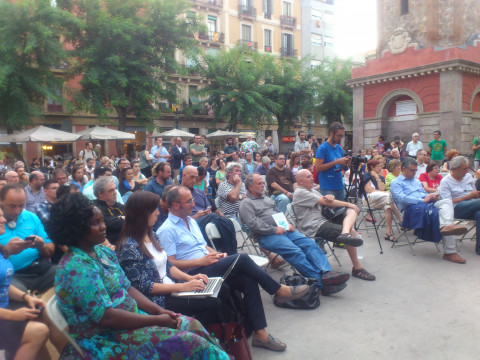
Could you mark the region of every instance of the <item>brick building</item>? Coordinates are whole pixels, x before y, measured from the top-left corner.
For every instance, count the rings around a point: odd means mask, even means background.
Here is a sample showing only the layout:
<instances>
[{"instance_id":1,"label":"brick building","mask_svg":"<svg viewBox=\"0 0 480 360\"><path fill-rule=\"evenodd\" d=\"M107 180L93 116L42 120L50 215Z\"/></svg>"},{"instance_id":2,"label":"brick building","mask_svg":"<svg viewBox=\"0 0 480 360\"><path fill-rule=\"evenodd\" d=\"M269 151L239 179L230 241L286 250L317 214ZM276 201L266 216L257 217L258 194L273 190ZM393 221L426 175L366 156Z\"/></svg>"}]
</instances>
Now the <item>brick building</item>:
<instances>
[{"instance_id":1,"label":"brick building","mask_svg":"<svg viewBox=\"0 0 480 360\"><path fill-rule=\"evenodd\" d=\"M419 132L423 143L430 141L434 130L440 129L450 148L457 148L463 153L469 153L474 134L480 133L480 26L478 22L480 11L480 2L471 0L462 1L446 0L378 0L378 38L376 58L368 60L364 67L359 67L352 70L352 78L349 82L354 94L354 112L353 119L354 135L354 149L368 148L375 144L377 135L382 134L389 140L398 135L405 141L410 141L412 132Z\"/></svg>"}]
</instances>

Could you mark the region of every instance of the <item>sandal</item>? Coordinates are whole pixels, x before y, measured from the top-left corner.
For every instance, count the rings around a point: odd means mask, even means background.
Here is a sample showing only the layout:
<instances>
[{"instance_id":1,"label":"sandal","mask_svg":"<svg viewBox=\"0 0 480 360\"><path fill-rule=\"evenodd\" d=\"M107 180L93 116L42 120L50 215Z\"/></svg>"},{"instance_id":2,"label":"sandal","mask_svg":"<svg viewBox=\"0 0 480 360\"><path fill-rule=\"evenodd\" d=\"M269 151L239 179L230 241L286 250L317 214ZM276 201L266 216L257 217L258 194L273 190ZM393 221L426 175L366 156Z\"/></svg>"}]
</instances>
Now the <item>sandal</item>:
<instances>
[{"instance_id":1,"label":"sandal","mask_svg":"<svg viewBox=\"0 0 480 360\"><path fill-rule=\"evenodd\" d=\"M363 268L359 269L355 270L357 269L352 268L352 276L355 277L359 278L363 280L373 281L377 278L372 274L368 272L368 271Z\"/></svg>"},{"instance_id":2,"label":"sandal","mask_svg":"<svg viewBox=\"0 0 480 360\"><path fill-rule=\"evenodd\" d=\"M369 222L374 223L376 222L371 215L367 215L365 219L365 220Z\"/></svg>"},{"instance_id":3,"label":"sandal","mask_svg":"<svg viewBox=\"0 0 480 360\"><path fill-rule=\"evenodd\" d=\"M393 235L391 233L390 235L386 234L384 239L387 241L394 242L395 242L395 239Z\"/></svg>"}]
</instances>

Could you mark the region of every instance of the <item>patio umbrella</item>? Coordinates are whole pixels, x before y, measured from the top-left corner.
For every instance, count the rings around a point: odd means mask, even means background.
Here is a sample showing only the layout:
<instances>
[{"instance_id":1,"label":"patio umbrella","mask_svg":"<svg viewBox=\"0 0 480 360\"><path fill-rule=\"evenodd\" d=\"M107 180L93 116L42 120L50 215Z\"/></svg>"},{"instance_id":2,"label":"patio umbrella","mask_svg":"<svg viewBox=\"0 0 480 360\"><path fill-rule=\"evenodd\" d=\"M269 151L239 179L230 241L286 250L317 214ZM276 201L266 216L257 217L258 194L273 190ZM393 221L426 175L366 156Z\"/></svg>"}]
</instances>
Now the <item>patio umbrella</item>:
<instances>
[{"instance_id":1,"label":"patio umbrella","mask_svg":"<svg viewBox=\"0 0 480 360\"><path fill-rule=\"evenodd\" d=\"M81 139L88 140L126 140L135 139L135 134L133 134L126 132L111 129L104 127L98 126L94 126L96 127L89 128L85 130L80 131L75 134L81 135Z\"/></svg>"},{"instance_id":2,"label":"patio umbrella","mask_svg":"<svg viewBox=\"0 0 480 360\"><path fill-rule=\"evenodd\" d=\"M0 142L66 142L72 142L80 138L80 135L58 130L40 125L36 127L20 132L0 137Z\"/></svg>"},{"instance_id":3,"label":"patio umbrella","mask_svg":"<svg viewBox=\"0 0 480 360\"><path fill-rule=\"evenodd\" d=\"M233 131L231 131L218 130L214 132L207 135L206 136L207 138L212 139L216 138L233 137L237 137L243 135L243 133L231 132Z\"/></svg>"},{"instance_id":4,"label":"patio umbrella","mask_svg":"<svg viewBox=\"0 0 480 360\"><path fill-rule=\"evenodd\" d=\"M180 137L186 139L193 139L195 136L195 134L184 131L177 129L173 129L160 133L159 133L155 131L153 133L150 137L158 137L156 136L163 137Z\"/></svg>"}]
</instances>

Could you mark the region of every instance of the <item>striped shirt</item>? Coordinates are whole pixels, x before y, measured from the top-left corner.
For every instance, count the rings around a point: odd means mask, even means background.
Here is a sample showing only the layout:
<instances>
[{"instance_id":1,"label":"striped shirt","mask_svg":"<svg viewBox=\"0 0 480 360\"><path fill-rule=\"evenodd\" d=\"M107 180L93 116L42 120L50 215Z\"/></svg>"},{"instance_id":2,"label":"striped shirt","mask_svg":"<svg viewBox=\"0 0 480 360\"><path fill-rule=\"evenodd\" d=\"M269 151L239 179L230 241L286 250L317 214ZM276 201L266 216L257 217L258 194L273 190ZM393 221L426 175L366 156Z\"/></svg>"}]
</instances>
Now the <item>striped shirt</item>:
<instances>
[{"instance_id":1,"label":"striped shirt","mask_svg":"<svg viewBox=\"0 0 480 360\"><path fill-rule=\"evenodd\" d=\"M217 195L219 199L219 204L221 210L225 216L234 216L237 214L240 204L241 200L237 200L235 203L231 203L226 196L235 188L235 185L228 182L225 177L225 179L219 186L217 191ZM242 183L240 191L240 195L244 198L246 194L246 191L244 183Z\"/></svg>"}]
</instances>

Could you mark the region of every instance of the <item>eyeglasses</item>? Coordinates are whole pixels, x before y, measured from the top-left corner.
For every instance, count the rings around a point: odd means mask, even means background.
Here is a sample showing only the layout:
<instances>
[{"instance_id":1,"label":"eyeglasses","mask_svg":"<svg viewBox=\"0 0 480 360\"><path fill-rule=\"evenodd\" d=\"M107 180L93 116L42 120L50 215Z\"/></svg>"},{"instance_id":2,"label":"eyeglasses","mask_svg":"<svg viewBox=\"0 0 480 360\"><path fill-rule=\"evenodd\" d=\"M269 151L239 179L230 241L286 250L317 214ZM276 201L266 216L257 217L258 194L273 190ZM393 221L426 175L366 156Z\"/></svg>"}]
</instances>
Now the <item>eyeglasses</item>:
<instances>
[{"instance_id":1,"label":"eyeglasses","mask_svg":"<svg viewBox=\"0 0 480 360\"><path fill-rule=\"evenodd\" d=\"M184 202L179 201L181 202L178 203L184 203L191 204L195 201L194 200L193 198L188 200Z\"/></svg>"}]
</instances>

